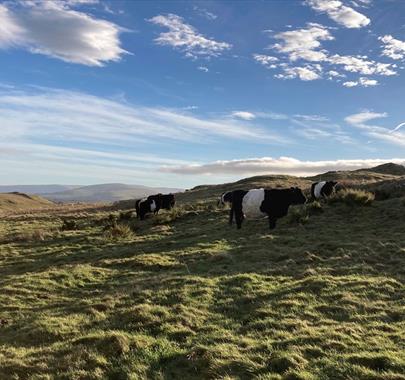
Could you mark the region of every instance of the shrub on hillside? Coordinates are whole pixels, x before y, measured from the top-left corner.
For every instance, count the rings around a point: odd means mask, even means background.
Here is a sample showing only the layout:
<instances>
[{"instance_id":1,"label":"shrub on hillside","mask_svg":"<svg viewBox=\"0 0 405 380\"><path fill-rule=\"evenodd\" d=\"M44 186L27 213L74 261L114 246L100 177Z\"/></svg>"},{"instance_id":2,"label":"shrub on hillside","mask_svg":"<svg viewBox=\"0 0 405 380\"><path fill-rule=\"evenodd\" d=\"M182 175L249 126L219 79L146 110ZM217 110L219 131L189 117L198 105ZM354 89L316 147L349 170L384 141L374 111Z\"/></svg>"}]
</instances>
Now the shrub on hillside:
<instances>
[{"instance_id":1,"label":"shrub on hillside","mask_svg":"<svg viewBox=\"0 0 405 380\"><path fill-rule=\"evenodd\" d=\"M316 201L318 200L314 201L305 205L305 208L308 214L311 215L322 213L324 211L323 208L322 204L318 201Z\"/></svg>"},{"instance_id":2,"label":"shrub on hillside","mask_svg":"<svg viewBox=\"0 0 405 380\"><path fill-rule=\"evenodd\" d=\"M334 204L332 203L342 202L349 206L368 206L374 201L375 197L373 193L366 191L362 190L350 189L345 189L335 194L328 199L328 202Z\"/></svg>"},{"instance_id":3,"label":"shrub on hillside","mask_svg":"<svg viewBox=\"0 0 405 380\"><path fill-rule=\"evenodd\" d=\"M291 208L287 216L286 221L288 224L297 225L301 225L307 223L309 219L309 215L308 211L305 206L301 207L295 207Z\"/></svg>"},{"instance_id":4,"label":"shrub on hillside","mask_svg":"<svg viewBox=\"0 0 405 380\"><path fill-rule=\"evenodd\" d=\"M112 224L107 226L104 230L104 234L105 238L113 240L126 239L133 237L133 230L128 225L124 224Z\"/></svg>"},{"instance_id":5,"label":"shrub on hillside","mask_svg":"<svg viewBox=\"0 0 405 380\"><path fill-rule=\"evenodd\" d=\"M78 226L75 220L71 220L63 219L63 223L61 227L61 230L64 231L77 230L78 228Z\"/></svg>"}]
</instances>

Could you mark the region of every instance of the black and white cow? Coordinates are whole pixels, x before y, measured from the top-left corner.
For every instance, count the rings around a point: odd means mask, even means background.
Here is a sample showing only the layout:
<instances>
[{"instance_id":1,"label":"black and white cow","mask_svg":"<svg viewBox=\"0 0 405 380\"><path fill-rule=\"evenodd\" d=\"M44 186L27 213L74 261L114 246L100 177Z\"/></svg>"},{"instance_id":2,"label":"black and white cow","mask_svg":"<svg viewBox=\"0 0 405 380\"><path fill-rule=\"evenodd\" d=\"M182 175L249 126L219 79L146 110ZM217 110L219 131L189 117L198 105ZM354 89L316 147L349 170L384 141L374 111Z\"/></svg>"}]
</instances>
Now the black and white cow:
<instances>
[{"instance_id":1,"label":"black and white cow","mask_svg":"<svg viewBox=\"0 0 405 380\"><path fill-rule=\"evenodd\" d=\"M268 216L270 229L275 229L277 220L278 219L288 214L289 205L303 204L307 201L301 190L297 187L292 187L289 189L253 189L248 191L238 190L232 192L232 205L229 222L231 225L234 217L237 225L237 228L240 229L244 218L259 218Z\"/></svg>"},{"instance_id":2,"label":"black and white cow","mask_svg":"<svg viewBox=\"0 0 405 380\"><path fill-rule=\"evenodd\" d=\"M312 199L316 199L325 198L329 196L333 193L338 182L332 181L319 181L321 182L316 182L312 184L311 189L311 193Z\"/></svg>"},{"instance_id":3,"label":"black and white cow","mask_svg":"<svg viewBox=\"0 0 405 380\"><path fill-rule=\"evenodd\" d=\"M168 194L164 195L160 193L159 194L151 195L145 198L136 201L135 205L137 216L140 220L144 220L147 213L152 213L157 214L160 209L166 209L170 210L175 204L175 198L173 194Z\"/></svg>"}]
</instances>

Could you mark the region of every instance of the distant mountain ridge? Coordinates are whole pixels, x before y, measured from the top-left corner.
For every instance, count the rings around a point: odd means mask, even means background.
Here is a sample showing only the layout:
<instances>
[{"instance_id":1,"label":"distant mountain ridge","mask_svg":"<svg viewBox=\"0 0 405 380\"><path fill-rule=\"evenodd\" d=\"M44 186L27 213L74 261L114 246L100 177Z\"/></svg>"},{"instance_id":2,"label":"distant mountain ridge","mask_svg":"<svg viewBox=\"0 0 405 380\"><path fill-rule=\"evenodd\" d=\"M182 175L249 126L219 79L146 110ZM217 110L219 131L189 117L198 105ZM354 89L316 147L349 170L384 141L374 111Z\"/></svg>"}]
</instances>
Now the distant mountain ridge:
<instances>
[{"instance_id":1,"label":"distant mountain ridge","mask_svg":"<svg viewBox=\"0 0 405 380\"><path fill-rule=\"evenodd\" d=\"M38 195L55 193L82 187L78 185L68 185L48 184L43 185L0 185L0 193L21 192L19 193L33 194Z\"/></svg>"},{"instance_id":2,"label":"distant mountain ridge","mask_svg":"<svg viewBox=\"0 0 405 380\"><path fill-rule=\"evenodd\" d=\"M139 185L129 185L117 183L112 183L108 184L103 184L84 186L71 189L59 192L55 192L47 194L40 194L45 198L58 202L113 202L126 199L130 199L141 198L152 194L161 193L174 193L184 190L177 188L155 187L150 187Z\"/></svg>"}]
</instances>

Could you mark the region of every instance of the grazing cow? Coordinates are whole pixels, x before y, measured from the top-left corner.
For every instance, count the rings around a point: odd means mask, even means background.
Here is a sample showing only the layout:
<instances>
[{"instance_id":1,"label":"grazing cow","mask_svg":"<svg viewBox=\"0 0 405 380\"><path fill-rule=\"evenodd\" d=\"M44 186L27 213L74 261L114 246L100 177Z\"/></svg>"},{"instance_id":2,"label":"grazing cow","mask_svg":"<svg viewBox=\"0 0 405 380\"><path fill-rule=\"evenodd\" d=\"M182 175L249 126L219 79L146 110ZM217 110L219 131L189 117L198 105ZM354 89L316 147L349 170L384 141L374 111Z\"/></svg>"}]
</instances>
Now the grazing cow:
<instances>
[{"instance_id":1,"label":"grazing cow","mask_svg":"<svg viewBox=\"0 0 405 380\"><path fill-rule=\"evenodd\" d=\"M145 198L136 201L135 205L137 216L140 220L144 220L146 213L152 213L157 214L161 208L169 210L175 205L175 198L173 194L168 194L164 195L160 193L159 194L151 195Z\"/></svg>"},{"instance_id":2,"label":"grazing cow","mask_svg":"<svg viewBox=\"0 0 405 380\"><path fill-rule=\"evenodd\" d=\"M337 182L333 181L322 181L320 182L316 182L312 184L311 189L311 193L312 199L316 199L325 198L331 195L334 191L337 184Z\"/></svg>"},{"instance_id":3,"label":"grazing cow","mask_svg":"<svg viewBox=\"0 0 405 380\"><path fill-rule=\"evenodd\" d=\"M268 216L270 229L275 229L277 220L278 219L288 214L289 205L302 204L306 203L306 199L301 190L297 187L292 187L289 189L254 189L247 191L239 190L232 192L232 206L229 223L232 224L233 216L235 217L237 228L240 229L244 218L258 218Z\"/></svg>"}]
</instances>

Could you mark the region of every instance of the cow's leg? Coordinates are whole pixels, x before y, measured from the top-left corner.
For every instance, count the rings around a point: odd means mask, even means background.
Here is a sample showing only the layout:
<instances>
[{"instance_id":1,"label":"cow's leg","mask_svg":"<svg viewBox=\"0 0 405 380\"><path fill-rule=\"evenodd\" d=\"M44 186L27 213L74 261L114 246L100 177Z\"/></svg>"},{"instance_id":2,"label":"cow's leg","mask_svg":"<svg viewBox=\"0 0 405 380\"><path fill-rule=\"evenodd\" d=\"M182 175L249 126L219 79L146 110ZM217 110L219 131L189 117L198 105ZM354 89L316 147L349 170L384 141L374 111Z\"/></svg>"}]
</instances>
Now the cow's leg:
<instances>
[{"instance_id":1,"label":"cow's leg","mask_svg":"<svg viewBox=\"0 0 405 380\"><path fill-rule=\"evenodd\" d=\"M232 206L229 214L229 225L232 225L233 223L234 208Z\"/></svg>"},{"instance_id":2,"label":"cow's leg","mask_svg":"<svg viewBox=\"0 0 405 380\"><path fill-rule=\"evenodd\" d=\"M237 229L241 229L242 224L244 217L242 210L235 210L235 218L237 226Z\"/></svg>"},{"instance_id":3,"label":"cow's leg","mask_svg":"<svg viewBox=\"0 0 405 380\"><path fill-rule=\"evenodd\" d=\"M270 230L275 229L276 225L276 223L277 219L273 217L269 216L269 228L272 229Z\"/></svg>"}]
</instances>

